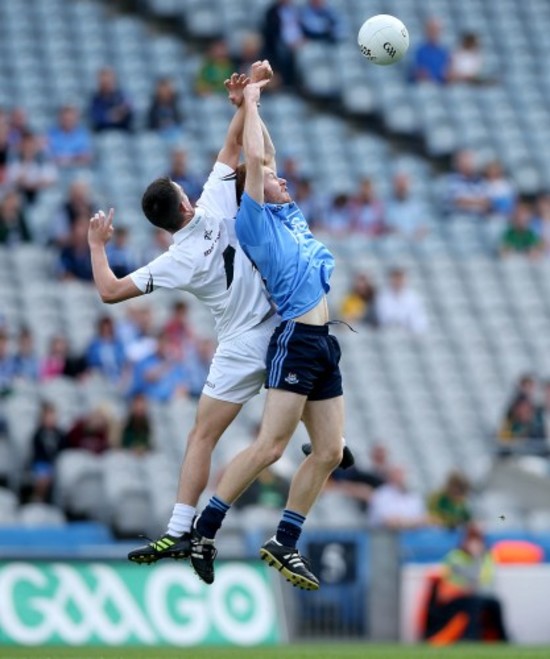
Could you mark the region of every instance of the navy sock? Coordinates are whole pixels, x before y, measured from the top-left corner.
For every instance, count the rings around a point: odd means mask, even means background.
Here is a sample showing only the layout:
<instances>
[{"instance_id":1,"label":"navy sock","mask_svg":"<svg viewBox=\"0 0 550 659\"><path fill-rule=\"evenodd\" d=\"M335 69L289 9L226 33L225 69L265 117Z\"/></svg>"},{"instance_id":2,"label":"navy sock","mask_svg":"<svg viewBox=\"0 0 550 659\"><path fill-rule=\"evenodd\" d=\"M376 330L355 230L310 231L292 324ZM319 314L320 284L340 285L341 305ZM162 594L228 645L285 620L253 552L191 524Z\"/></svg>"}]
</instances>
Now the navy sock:
<instances>
[{"instance_id":1,"label":"navy sock","mask_svg":"<svg viewBox=\"0 0 550 659\"><path fill-rule=\"evenodd\" d=\"M303 524L306 518L300 514L290 510L285 509L277 529L276 536L277 541L284 546L288 547L295 548L301 534Z\"/></svg>"},{"instance_id":2,"label":"navy sock","mask_svg":"<svg viewBox=\"0 0 550 659\"><path fill-rule=\"evenodd\" d=\"M217 497L213 496L197 520L196 525L196 529L200 535L210 539L213 539L221 526L224 518L231 506Z\"/></svg>"}]
</instances>

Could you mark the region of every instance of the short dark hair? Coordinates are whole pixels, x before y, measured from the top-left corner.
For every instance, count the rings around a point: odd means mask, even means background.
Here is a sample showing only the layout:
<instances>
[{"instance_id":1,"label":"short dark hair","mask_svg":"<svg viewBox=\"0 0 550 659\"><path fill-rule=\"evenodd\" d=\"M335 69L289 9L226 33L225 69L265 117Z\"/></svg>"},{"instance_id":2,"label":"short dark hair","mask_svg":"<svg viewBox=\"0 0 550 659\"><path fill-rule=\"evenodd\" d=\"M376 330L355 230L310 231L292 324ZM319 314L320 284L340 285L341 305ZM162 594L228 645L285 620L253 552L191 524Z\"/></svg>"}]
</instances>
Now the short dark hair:
<instances>
[{"instance_id":1,"label":"short dark hair","mask_svg":"<svg viewBox=\"0 0 550 659\"><path fill-rule=\"evenodd\" d=\"M239 164L235 171L236 181L236 190L237 204L240 206L241 201L245 186L246 180L246 163L241 163L243 164Z\"/></svg>"},{"instance_id":2,"label":"short dark hair","mask_svg":"<svg viewBox=\"0 0 550 659\"><path fill-rule=\"evenodd\" d=\"M182 227L183 218L180 210L181 198L178 190L169 177L162 177L156 179L148 186L143 195L142 200L142 210L149 221L154 225L171 233L178 231Z\"/></svg>"}]
</instances>

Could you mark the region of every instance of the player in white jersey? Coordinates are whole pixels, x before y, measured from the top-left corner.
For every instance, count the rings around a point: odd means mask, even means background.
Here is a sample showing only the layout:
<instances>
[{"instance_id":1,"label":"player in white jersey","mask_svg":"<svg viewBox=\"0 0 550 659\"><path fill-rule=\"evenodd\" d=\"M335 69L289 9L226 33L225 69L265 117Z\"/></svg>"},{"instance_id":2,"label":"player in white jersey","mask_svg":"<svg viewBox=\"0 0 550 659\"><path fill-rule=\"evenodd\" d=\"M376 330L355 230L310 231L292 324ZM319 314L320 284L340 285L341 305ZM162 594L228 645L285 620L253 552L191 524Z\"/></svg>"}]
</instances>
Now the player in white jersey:
<instances>
[{"instance_id":1,"label":"player in white jersey","mask_svg":"<svg viewBox=\"0 0 550 659\"><path fill-rule=\"evenodd\" d=\"M190 552L189 533L197 502L208 481L212 451L222 434L238 414L243 404L260 391L265 379L265 357L269 339L279 320L266 296L261 278L242 251L235 236L234 221L237 210L235 171L239 162L245 109L241 105L232 119L224 144L195 208L190 203L183 189L168 178L154 180L143 194L142 207L149 222L172 233L173 243L169 250L145 266L119 280L108 265L105 246L112 234L113 209L106 215L100 211L90 219L89 236L94 280L104 303L115 303L152 292L157 288L176 289L192 293L210 309L213 315L219 342L198 406L195 424L188 437L186 451L181 470L177 499L166 535L129 553L129 559L139 563L152 563L161 558L186 558ZM248 78L234 74L227 86L233 101L237 105ZM263 62L252 66L251 80L272 76L269 63ZM266 149L272 149L272 145L266 136Z\"/></svg>"}]
</instances>

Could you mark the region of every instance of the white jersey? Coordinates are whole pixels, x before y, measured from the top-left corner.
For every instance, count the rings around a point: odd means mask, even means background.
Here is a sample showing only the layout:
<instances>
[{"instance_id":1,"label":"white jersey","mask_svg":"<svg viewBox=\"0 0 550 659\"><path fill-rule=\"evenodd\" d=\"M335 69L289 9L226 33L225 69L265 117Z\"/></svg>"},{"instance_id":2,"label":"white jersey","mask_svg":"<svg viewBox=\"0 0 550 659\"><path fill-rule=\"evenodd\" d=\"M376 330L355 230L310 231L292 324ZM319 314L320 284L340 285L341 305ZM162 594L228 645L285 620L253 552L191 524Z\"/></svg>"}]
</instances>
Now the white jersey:
<instances>
[{"instance_id":1,"label":"white jersey","mask_svg":"<svg viewBox=\"0 0 550 659\"><path fill-rule=\"evenodd\" d=\"M195 215L189 223L173 235L173 243L167 251L148 264L130 274L133 282L143 293L149 293L158 288L177 289L191 293L208 307L213 315L219 341L226 341L259 324L270 313L271 307L266 295L261 278L238 244L234 228L234 220L237 210L235 182L232 168L218 161L214 166L197 203Z\"/></svg>"}]
</instances>

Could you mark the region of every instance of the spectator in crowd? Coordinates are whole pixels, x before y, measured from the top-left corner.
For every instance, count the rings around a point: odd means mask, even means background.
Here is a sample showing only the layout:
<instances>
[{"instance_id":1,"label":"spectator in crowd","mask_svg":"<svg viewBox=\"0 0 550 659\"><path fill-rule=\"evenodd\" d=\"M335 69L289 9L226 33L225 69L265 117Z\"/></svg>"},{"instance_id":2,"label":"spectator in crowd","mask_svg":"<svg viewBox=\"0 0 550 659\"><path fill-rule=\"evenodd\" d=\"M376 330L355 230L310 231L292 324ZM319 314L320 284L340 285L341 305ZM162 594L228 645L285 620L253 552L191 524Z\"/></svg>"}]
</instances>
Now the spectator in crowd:
<instances>
[{"instance_id":1,"label":"spectator in crowd","mask_svg":"<svg viewBox=\"0 0 550 659\"><path fill-rule=\"evenodd\" d=\"M344 236L349 234L352 229L352 203L350 197L347 193L342 192L335 195L331 201L327 212L322 215L320 227L329 234L336 236Z\"/></svg>"},{"instance_id":2,"label":"spectator in crowd","mask_svg":"<svg viewBox=\"0 0 550 659\"><path fill-rule=\"evenodd\" d=\"M520 254L535 259L542 255L543 251L543 245L541 240L531 226L533 219L533 214L530 204L520 201L516 206L514 213L509 224L502 237L501 241L500 252L501 256L507 256L513 254Z\"/></svg>"},{"instance_id":3,"label":"spectator in crowd","mask_svg":"<svg viewBox=\"0 0 550 659\"><path fill-rule=\"evenodd\" d=\"M299 12L293 0L276 0L268 8L265 15L262 28L262 33L264 41L264 57L269 60L276 74L280 76L283 86L293 87L297 81L295 57L295 53L301 46L304 40L304 36L301 28Z\"/></svg>"},{"instance_id":4,"label":"spectator in crowd","mask_svg":"<svg viewBox=\"0 0 550 659\"><path fill-rule=\"evenodd\" d=\"M236 508L240 509L252 506L258 506L266 509L279 511L283 508L287 498L290 484L288 480L277 473L277 465L275 464L264 469L259 475L257 479L243 494L235 503Z\"/></svg>"},{"instance_id":5,"label":"spectator in crowd","mask_svg":"<svg viewBox=\"0 0 550 659\"><path fill-rule=\"evenodd\" d=\"M309 40L322 41L330 43L334 43L342 39L345 35L343 20L342 16L333 8L329 6L325 0L307 0L306 4L301 7L299 16L300 20L300 24L304 37Z\"/></svg>"},{"instance_id":6,"label":"spectator in crowd","mask_svg":"<svg viewBox=\"0 0 550 659\"><path fill-rule=\"evenodd\" d=\"M374 284L367 274L359 272L355 275L352 286L349 292L345 295L341 305L341 313L344 320L351 323L355 321L361 321L372 325L376 324L375 310L376 288Z\"/></svg>"},{"instance_id":7,"label":"spectator in crowd","mask_svg":"<svg viewBox=\"0 0 550 659\"><path fill-rule=\"evenodd\" d=\"M324 206L319 198L314 191L310 179L301 175L295 183L296 190L293 198L295 202L301 209L305 217L307 217L310 227L315 230L323 228Z\"/></svg>"},{"instance_id":8,"label":"spectator in crowd","mask_svg":"<svg viewBox=\"0 0 550 659\"><path fill-rule=\"evenodd\" d=\"M332 474L328 484L330 489L338 491L356 500L364 510L371 499L373 491L387 482L391 469L388 458L387 448L380 444L374 444L370 451L370 465L364 470L356 464L346 469L337 468Z\"/></svg>"},{"instance_id":9,"label":"spectator in crowd","mask_svg":"<svg viewBox=\"0 0 550 659\"><path fill-rule=\"evenodd\" d=\"M69 430L66 437L67 448L85 450L95 454L100 454L112 448L113 419L109 408L104 404L98 406L87 414L76 420L72 427Z\"/></svg>"},{"instance_id":10,"label":"spectator in crowd","mask_svg":"<svg viewBox=\"0 0 550 659\"><path fill-rule=\"evenodd\" d=\"M499 641L508 641L508 635L504 624L501 604L492 592L494 581L494 562L490 553L487 549L484 536L478 527L472 524L467 528L460 546L448 553L444 560L440 577L435 592L432 596L427 614L426 638L433 636L442 629L459 613L465 614L465 625L462 633L458 639L473 642L484 640L489 630L491 639Z\"/></svg>"},{"instance_id":11,"label":"spectator in crowd","mask_svg":"<svg viewBox=\"0 0 550 659\"><path fill-rule=\"evenodd\" d=\"M9 125L9 136L8 136L10 147L15 154L20 148L22 139L27 134L32 133L31 125L30 127L27 114L25 109L20 106L15 106L11 111L8 123Z\"/></svg>"},{"instance_id":12,"label":"spectator in crowd","mask_svg":"<svg viewBox=\"0 0 550 659\"><path fill-rule=\"evenodd\" d=\"M117 226L114 230L112 239L106 247L106 252L110 266L116 277L121 278L133 272L136 268L136 260L132 250L129 244L129 232L127 228L123 226Z\"/></svg>"},{"instance_id":13,"label":"spectator in crowd","mask_svg":"<svg viewBox=\"0 0 550 659\"><path fill-rule=\"evenodd\" d=\"M16 351L13 357L13 374L15 378L19 378L25 380L34 381L38 380L39 372L39 361L34 349L33 335L28 327L22 327L19 332Z\"/></svg>"},{"instance_id":14,"label":"spectator in crowd","mask_svg":"<svg viewBox=\"0 0 550 659\"><path fill-rule=\"evenodd\" d=\"M196 203L202 191L202 186L201 182L194 174L189 171L187 152L181 148L177 148L172 151L170 169L168 176L172 181L179 185L184 189L192 204Z\"/></svg>"},{"instance_id":15,"label":"spectator in crowd","mask_svg":"<svg viewBox=\"0 0 550 659\"><path fill-rule=\"evenodd\" d=\"M42 190L51 186L57 181L57 172L53 163L49 161L41 146L39 138L34 133L25 133L21 138L18 154L14 160L8 165L7 180L19 190L27 203L32 204Z\"/></svg>"},{"instance_id":16,"label":"spectator in crowd","mask_svg":"<svg viewBox=\"0 0 550 659\"><path fill-rule=\"evenodd\" d=\"M64 335L59 334L52 337L49 343L47 354L41 362L39 374L41 380L47 380L62 376L75 378L83 374L87 367L85 359L81 356L75 356L70 353L68 341Z\"/></svg>"},{"instance_id":17,"label":"spectator in crowd","mask_svg":"<svg viewBox=\"0 0 550 659\"><path fill-rule=\"evenodd\" d=\"M484 180L488 202L488 213L497 217L508 219L512 214L516 205L517 199L516 191L512 182L505 174L499 161L494 160L486 165L484 173Z\"/></svg>"},{"instance_id":18,"label":"spectator in crowd","mask_svg":"<svg viewBox=\"0 0 550 659\"><path fill-rule=\"evenodd\" d=\"M182 360L185 354L188 350L192 349L195 343L195 336L189 319L188 306L184 300L177 300L172 306L171 314L166 323L163 331L170 345L170 349L173 353L176 359Z\"/></svg>"},{"instance_id":19,"label":"spectator in crowd","mask_svg":"<svg viewBox=\"0 0 550 659\"><path fill-rule=\"evenodd\" d=\"M72 181L70 185L67 198L63 203L55 218L50 235L50 241L57 246L61 248L65 246L68 242L70 237L72 227L77 219L84 217L90 218L94 213L96 209L96 205L92 199L90 187L87 180L80 178Z\"/></svg>"},{"instance_id":20,"label":"spectator in crowd","mask_svg":"<svg viewBox=\"0 0 550 659\"><path fill-rule=\"evenodd\" d=\"M75 220L71 228L68 242L61 250L59 258L59 274L62 279L69 280L74 279L84 281L92 281L91 257L87 238L89 218L85 216L81 216Z\"/></svg>"},{"instance_id":21,"label":"spectator in crowd","mask_svg":"<svg viewBox=\"0 0 550 659\"><path fill-rule=\"evenodd\" d=\"M91 136L87 128L81 123L78 109L70 104L61 107L58 113L57 125L51 128L47 137L49 152L57 166L64 168L87 166L91 163L93 155Z\"/></svg>"},{"instance_id":22,"label":"spectator in crowd","mask_svg":"<svg viewBox=\"0 0 550 659\"><path fill-rule=\"evenodd\" d=\"M200 68L196 79L195 90L197 94L203 96L215 93L227 93L224 84L225 80L229 79L234 71L234 64L229 54L228 48L226 43L223 39L219 39L211 44Z\"/></svg>"},{"instance_id":23,"label":"spectator in crowd","mask_svg":"<svg viewBox=\"0 0 550 659\"><path fill-rule=\"evenodd\" d=\"M173 139L181 136L183 117L179 105L178 94L171 79L167 77L162 77L157 82L154 93L149 106L147 118L147 127L151 130L159 131L163 136Z\"/></svg>"},{"instance_id":24,"label":"spectator in crowd","mask_svg":"<svg viewBox=\"0 0 550 659\"><path fill-rule=\"evenodd\" d=\"M530 373L524 373L519 379L512 394L506 413L506 418L509 419L511 415L516 400L521 397L526 397L536 408L537 402L537 379Z\"/></svg>"},{"instance_id":25,"label":"spectator in crowd","mask_svg":"<svg viewBox=\"0 0 550 659\"><path fill-rule=\"evenodd\" d=\"M7 167L10 153L9 134L9 125L4 112L0 112L0 190L6 179Z\"/></svg>"},{"instance_id":26,"label":"spectator in crowd","mask_svg":"<svg viewBox=\"0 0 550 659\"><path fill-rule=\"evenodd\" d=\"M374 491L370 500L368 515L369 523L374 527L382 527L394 530L416 528L424 526L428 523L428 518L422 497L417 493L409 489L406 483L406 475L404 469L398 466L393 466L389 472L387 482L379 487Z\"/></svg>"},{"instance_id":27,"label":"spectator in crowd","mask_svg":"<svg viewBox=\"0 0 550 659\"><path fill-rule=\"evenodd\" d=\"M26 219L21 196L17 190L8 188L0 199L0 245L7 245L11 246L31 241L31 234Z\"/></svg>"},{"instance_id":28,"label":"spectator in crowd","mask_svg":"<svg viewBox=\"0 0 550 659\"><path fill-rule=\"evenodd\" d=\"M501 455L506 455L510 449L518 448L527 452L546 453L548 449L545 439L546 435L543 418L532 401L526 395L519 395L512 404L510 409L503 422L498 434Z\"/></svg>"},{"instance_id":29,"label":"spectator in crowd","mask_svg":"<svg viewBox=\"0 0 550 659\"><path fill-rule=\"evenodd\" d=\"M174 360L168 339L162 332L157 338L157 347L155 353L143 359L135 365L131 394L142 393L150 400L163 403L167 403L177 396L187 396L189 389L189 379L187 371L182 363Z\"/></svg>"},{"instance_id":30,"label":"spectator in crowd","mask_svg":"<svg viewBox=\"0 0 550 659\"><path fill-rule=\"evenodd\" d=\"M428 329L428 320L425 308L418 294L408 286L405 270L398 268L391 268L389 275L389 285L383 288L376 297L375 310L377 322L381 328L400 328L416 334L425 333Z\"/></svg>"},{"instance_id":31,"label":"spectator in crowd","mask_svg":"<svg viewBox=\"0 0 550 659\"><path fill-rule=\"evenodd\" d=\"M10 352L9 343L9 338L6 330L2 327L0 327L0 399L10 394L12 390L14 380L13 363L13 358Z\"/></svg>"},{"instance_id":32,"label":"spectator in crowd","mask_svg":"<svg viewBox=\"0 0 550 659\"><path fill-rule=\"evenodd\" d=\"M153 319L153 315L151 307L147 304L142 302L137 302L128 305L125 317L118 322L117 332L123 343L127 359L134 364L141 361L150 356L156 351L157 345L157 341Z\"/></svg>"},{"instance_id":33,"label":"spectator in crowd","mask_svg":"<svg viewBox=\"0 0 550 659\"><path fill-rule=\"evenodd\" d=\"M391 232L402 236L407 239L416 240L423 238L426 234L427 230L425 222L426 218L426 210L420 200L411 193L411 181L409 176L405 172L400 172L394 175L392 182L392 194L387 204L386 208L385 219L386 229Z\"/></svg>"},{"instance_id":34,"label":"spectator in crowd","mask_svg":"<svg viewBox=\"0 0 550 659\"><path fill-rule=\"evenodd\" d=\"M126 131L131 131L133 126L133 109L129 99L124 92L118 85L116 74L111 68L106 67L99 70L96 90L92 96L89 109L90 121L92 128L95 132L114 129Z\"/></svg>"},{"instance_id":35,"label":"spectator in crowd","mask_svg":"<svg viewBox=\"0 0 550 659\"><path fill-rule=\"evenodd\" d=\"M535 217L533 223L533 228L540 240L545 254L547 257L550 253L550 193L546 192L538 196L536 203L536 208Z\"/></svg>"},{"instance_id":36,"label":"spectator in crowd","mask_svg":"<svg viewBox=\"0 0 550 659\"><path fill-rule=\"evenodd\" d=\"M472 518L472 514L468 502L468 496L470 489L470 484L466 476L461 472L456 470L450 472L442 489L432 493L428 499L428 508L432 521L437 524L447 528L452 529L462 526L470 522Z\"/></svg>"},{"instance_id":37,"label":"spectator in crowd","mask_svg":"<svg viewBox=\"0 0 550 659\"><path fill-rule=\"evenodd\" d=\"M412 80L418 82L432 82L438 84L444 84L448 81L451 58L449 50L441 43L441 33L442 29L441 22L436 18L429 18L425 25L425 40L419 46L414 54L412 72Z\"/></svg>"},{"instance_id":38,"label":"spectator in crowd","mask_svg":"<svg viewBox=\"0 0 550 659\"><path fill-rule=\"evenodd\" d=\"M352 199L350 210L353 230L372 236L380 235L385 232L384 213L384 208L382 202L377 198L374 186L370 178L365 178L360 182L358 194Z\"/></svg>"},{"instance_id":39,"label":"spectator in crowd","mask_svg":"<svg viewBox=\"0 0 550 659\"><path fill-rule=\"evenodd\" d=\"M198 399L201 394L209 372L216 345L215 342L207 338L199 338L196 343L188 352L184 359L185 366L187 371L189 384L189 395L194 398Z\"/></svg>"},{"instance_id":40,"label":"spectator in crowd","mask_svg":"<svg viewBox=\"0 0 550 659\"><path fill-rule=\"evenodd\" d=\"M474 153L468 150L461 150L456 153L454 159L454 171L449 174L446 181L446 197L447 211L451 214L459 214L479 218L490 211L490 203L487 187L478 170Z\"/></svg>"},{"instance_id":41,"label":"spectator in crowd","mask_svg":"<svg viewBox=\"0 0 550 659\"><path fill-rule=\"evenodd\" d=\"M58 425L56 408L52 403L44 402L41 407L39 421L32 438L31 473L33 489L32 500L38 502L49 502L54 479L56 461L61 451L66 448L66 438L65 434Z\"/></svg>"},{"instance_id":42,"label":"spectator in crowd","mask_svg":"<svg viewBox=\"0 0 550 659\"><path fill-rule=\"evenodd\" d=\"M118 383L122 377L124 368L126 364L124 347L122 341L116 336L114 324L112 318L108 316L103 316L98 319L96 327L96 334L92 339L88 347L86 354L86 360L89 368L97 371L113 383Z\"/></svg>"},{"instance_id":43,"label":"spectator in crowd","mask_svg":"<svg viewBox=\"0 0 550 659\"><path fill-rule=\"evenodd\" d=\"M121 439L121 447L139 454L142 454L152 449L152 429L149 414L147 397L143 394L137 394L132 397L130 401L128 414L124 423Z\"/></svg>"},{"instance_id":44,"label":"spectator in crowd","mask_svg":"<svg viewBox=\"0 0 550 659\"><path fill-rule=\"evenodd\" d=\"M459 47L452 53L451 57L449 75L449 80L454 83L468 83L473 84L485 82L484 71L484 64L483 55L479 38L477 34L472 32L467 32L462 35Z\"/></svg>"}]
</instances>

